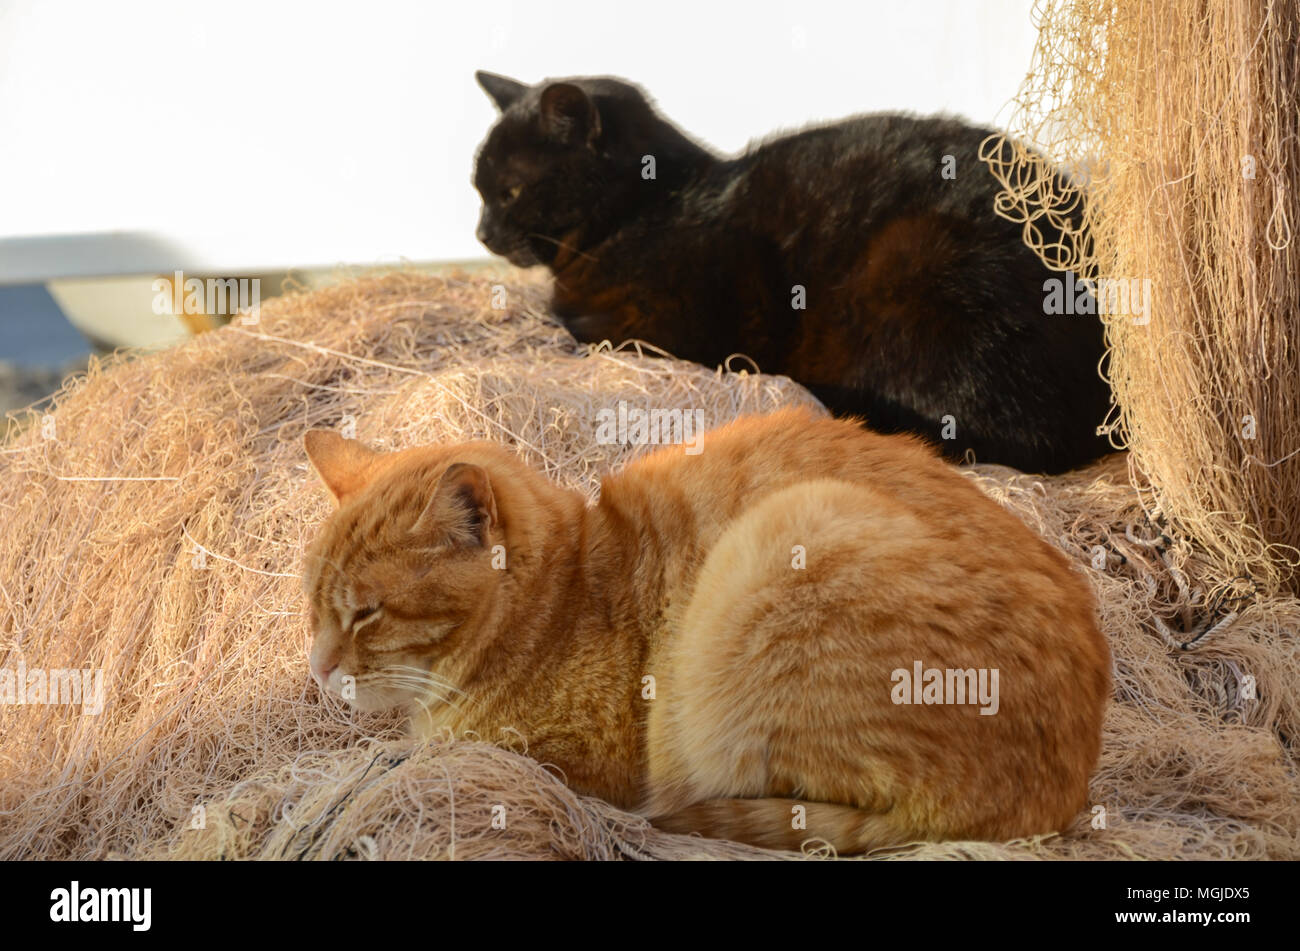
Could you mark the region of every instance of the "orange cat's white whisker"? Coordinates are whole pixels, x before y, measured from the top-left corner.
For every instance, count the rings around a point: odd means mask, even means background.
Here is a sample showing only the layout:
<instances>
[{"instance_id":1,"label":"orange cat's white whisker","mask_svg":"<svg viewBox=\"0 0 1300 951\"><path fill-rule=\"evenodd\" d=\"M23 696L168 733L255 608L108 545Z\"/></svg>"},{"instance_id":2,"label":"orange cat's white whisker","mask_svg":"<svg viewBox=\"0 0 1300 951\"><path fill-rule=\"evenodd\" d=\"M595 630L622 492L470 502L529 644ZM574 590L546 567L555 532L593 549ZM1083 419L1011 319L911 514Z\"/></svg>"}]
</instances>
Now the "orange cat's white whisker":
<instances>
[{"instance_id":1,"label":"orange cat's white whisker","mask_svg":"<svg viewBox=\"0 0 1300 951\"><path fill-rule=\"evenodd\" d=\"M412 679L424 683L435 685L441 689L453 692L462 696L467 696L464 692L453 685L438 677L427 670L415 667L399 665L386 668L388 672L395 674L404 674Z\"/></svg>"}]
</instances>

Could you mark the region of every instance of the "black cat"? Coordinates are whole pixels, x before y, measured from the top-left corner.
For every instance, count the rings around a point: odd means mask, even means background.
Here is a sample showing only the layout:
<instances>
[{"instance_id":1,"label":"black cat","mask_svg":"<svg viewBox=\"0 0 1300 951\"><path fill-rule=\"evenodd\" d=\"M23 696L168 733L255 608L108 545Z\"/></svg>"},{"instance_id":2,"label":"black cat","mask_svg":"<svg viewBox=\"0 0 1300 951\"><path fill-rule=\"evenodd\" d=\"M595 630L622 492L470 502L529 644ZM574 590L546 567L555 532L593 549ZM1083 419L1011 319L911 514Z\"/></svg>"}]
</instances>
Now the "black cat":
<instances>
[{"instance_id":1,"label":"black cat","mask_svg":"<svg viewBox=\"0 0 1300 951\"><path fill-rule=\"evenodd\" d=\"M484 202L477 235L490 250L521 266L543 264L554 274L553 310L580 341L642 339L685 359L716 366L735 353L747 354L766 372L786 374L805 385L836 413L861 415L877 431L909 430L931 439L952 459L972 448L978 460L1049 473L1075 467L1108 451L1095 429L1109 412L1109 390L1097 371L1103 352L1103 329L1096 317L1046 315L1047 281L1067 276L1050 270L1022 242L1020 227L993 214L996 183L977 153L990 131L953 119L884 114L858 117L772 139L731 160L713 155L659 116L639 88L612 78L578 78L528 85L481 71L476 78L503 112L478 153L474 182ZM1063 199L1082 198L1058 175Z\"/></svg>"}]
</instances>

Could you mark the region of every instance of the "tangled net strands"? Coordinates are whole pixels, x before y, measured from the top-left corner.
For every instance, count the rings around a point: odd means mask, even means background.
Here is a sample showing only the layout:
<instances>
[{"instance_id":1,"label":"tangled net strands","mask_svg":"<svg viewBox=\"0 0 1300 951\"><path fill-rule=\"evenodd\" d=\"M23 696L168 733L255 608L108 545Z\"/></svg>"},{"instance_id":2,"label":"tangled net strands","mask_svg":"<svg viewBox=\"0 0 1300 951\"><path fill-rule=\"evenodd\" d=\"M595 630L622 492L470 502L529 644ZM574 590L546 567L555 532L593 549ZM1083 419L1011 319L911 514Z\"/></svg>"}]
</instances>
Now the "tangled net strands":
<instances>
[{"instance_id":1,"label":"tangled net strands","mask_svg":"<svg viewBox=\"0 0 1300 951\"><path fill-rule=\"evenodd\" d=\"M72 706L0 705L0 858L787 858L800 856L663 833L601 801L578 795L527 753L518 733L411 744L396 717L358 714L321 696L307 674L309 638L298 579L304 543L331 508L306 463L300 441L307 428L355 426L357 437L383 448L474 438L500 439L565 484L594 495L601 475L643 449L595 442L596 411L623 400L640 407L700 407L709 425L812 398L785 378L712 372L689 363L577 345L545 314L539 286L515 275L443 280L407 272L367 278L264 303L260 323L203 334L167 352L91 367L0 449L0 507L7 533L0 555L0 668L98 668L104 671L106 704L97 716ZM1205 627L1203 593L1223 580L1216 561L1185 538L1163 540L1151 529L1119 456L1075 474L1042 479L987 465L967 474L1077 563L1095 587L1116 666L1116 701L1108 711L1091 803L1104 809L1105 828L1087 811L1066 834L1008 843L931 843L887 853L888 858L1299 857L1300 837L1294 738L1300 734L1300 602L1263 594L1237 606L1187 651L1177 645ZM492 309L498 282L508 282L505 309Z\"/></svg>"},{"instance_id":2,"label":"tangled net strands","mask_svg":"<svg viewBox=\"0 0 1300 951\"><path fill-rule=\"evenodd\" d=\"M1067 200L1053 186L1045 164L1012 139L986 141L984 157L1003 186L1000 213L1024 225L1025 240L1050 266L1076 269L1087 278L1151 281L1149 323L1122 312L1105 317L1110 347L1109 378L1119 406L1111 437L1127 449L1148 518L1196 541L1223 570L1214 598L1240 598L1259 591L1300 590L1300 349L1300 245L1292 232L1300 223L1300 4L1295 0L1047 0L1035 12L1040 29L1032 70L1019 96L1009 135L1039 145L1051 160L1076 169L1088 187L1088 204Z\"/></svg>"}]
</instances>

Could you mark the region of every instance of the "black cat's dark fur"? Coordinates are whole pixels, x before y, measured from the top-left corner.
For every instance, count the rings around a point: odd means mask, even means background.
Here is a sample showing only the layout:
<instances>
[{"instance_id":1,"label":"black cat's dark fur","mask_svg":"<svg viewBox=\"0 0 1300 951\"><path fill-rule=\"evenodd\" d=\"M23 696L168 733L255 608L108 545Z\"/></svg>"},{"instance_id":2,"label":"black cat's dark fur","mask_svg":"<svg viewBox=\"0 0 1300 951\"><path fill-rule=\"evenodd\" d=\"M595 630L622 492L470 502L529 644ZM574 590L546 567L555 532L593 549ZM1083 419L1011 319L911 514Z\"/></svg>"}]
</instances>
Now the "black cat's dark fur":
<instances>
[{"instance_id":1,"label":"black cat's dark fur","mask_svg":"<svg viewBox=\"0 0 1300 951\"><path fill-rule=\"evenodd\" d=\"M1107 416L1110 394L1097 369L1103 354L1102 326L1096 317L1045 315L1045 281L1066 276L1048 269L1023 242L1020 227L993 214L997 185L977 154L989 131L955 119L886 114L862 116L769 140L732 159L716 157L658 115L638 87L613 78L578 78L528 85L483 72L478 80L503 112L478 153L474 182L484 202L477 235L490 250L521 266L544 264L554 275L553 310L579 341L643 339L679 357L713 366L745 353L765 372L785 374L802 383L836 413L861 415L874 430L918 432L958 460L971 448L978 461L1003 463L1028 471L1058 472L1092 460L1108 449L1095 429ZM1061 195L1079 197L1062 177Z\"/></svg>"}]
</instances>

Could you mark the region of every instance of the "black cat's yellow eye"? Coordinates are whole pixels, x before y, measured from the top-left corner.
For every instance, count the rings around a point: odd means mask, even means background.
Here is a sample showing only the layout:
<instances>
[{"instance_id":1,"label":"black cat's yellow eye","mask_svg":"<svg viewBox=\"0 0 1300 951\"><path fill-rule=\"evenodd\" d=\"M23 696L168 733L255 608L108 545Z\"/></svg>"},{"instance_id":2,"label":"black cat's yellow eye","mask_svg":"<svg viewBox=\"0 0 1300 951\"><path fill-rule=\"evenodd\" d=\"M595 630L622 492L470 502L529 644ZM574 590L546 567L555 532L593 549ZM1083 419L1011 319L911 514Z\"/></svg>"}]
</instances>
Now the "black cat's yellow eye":
<instances>
[{"instance_id":1,"label":"black cat's yellow eye","mask_svg":"<svg viewBox=\"0 0 1300 951\"><path fill-rule=\"evenodd\" d=\"M501 190L501 200L504 202L514 201L521 193L523 188L523 184L517 184Z\"/></svg>"}]
</instances>

